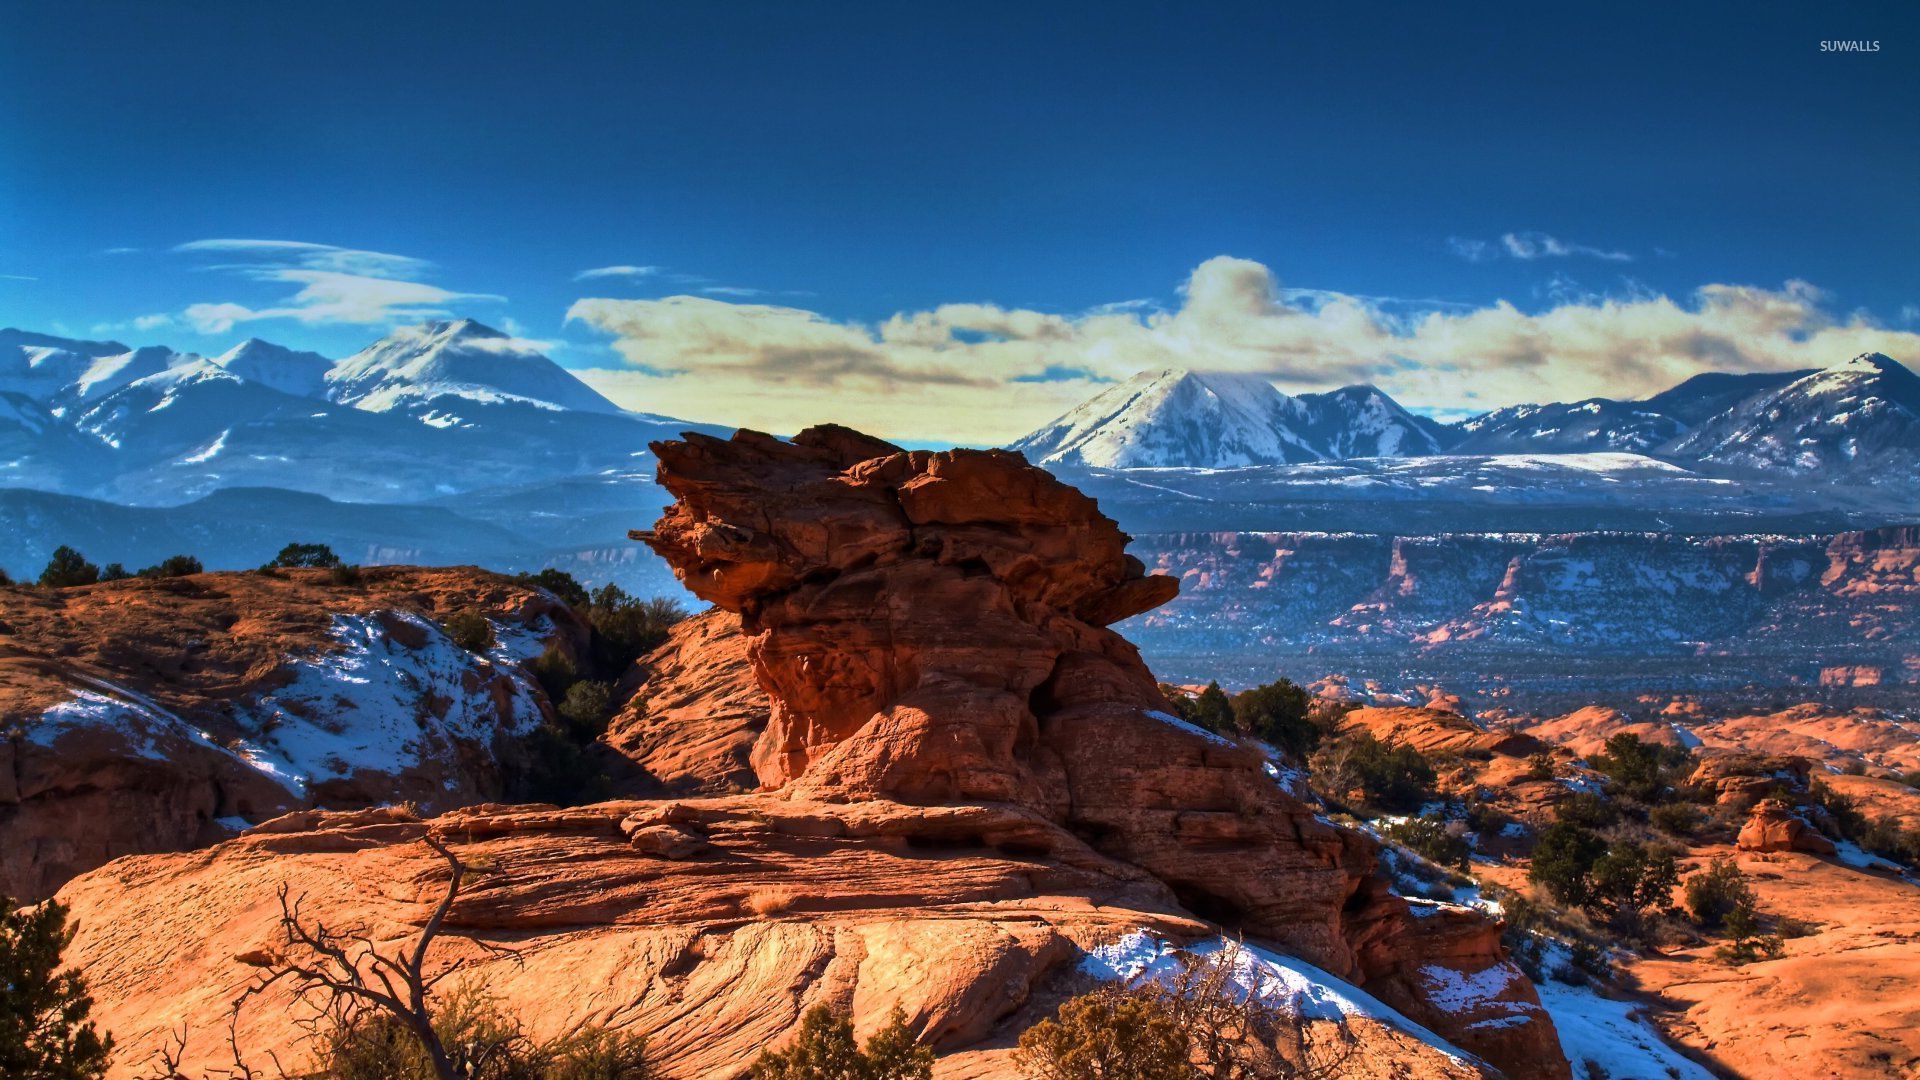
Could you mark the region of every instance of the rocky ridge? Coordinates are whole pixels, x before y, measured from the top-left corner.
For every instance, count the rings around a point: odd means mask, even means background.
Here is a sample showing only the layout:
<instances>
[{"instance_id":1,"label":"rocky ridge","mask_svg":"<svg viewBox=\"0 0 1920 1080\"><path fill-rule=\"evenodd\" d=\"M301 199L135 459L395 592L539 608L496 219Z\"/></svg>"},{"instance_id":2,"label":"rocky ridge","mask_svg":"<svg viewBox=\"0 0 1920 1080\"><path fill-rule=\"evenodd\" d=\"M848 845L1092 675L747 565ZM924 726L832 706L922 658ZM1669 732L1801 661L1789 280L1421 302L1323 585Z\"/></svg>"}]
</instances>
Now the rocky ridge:
<instances>
[{"instance_id":1,"label":"rocky ridge","mask_svg":"<svg viewBox=\"0 0 1920 1080\"><path fill-rule=\"evenodd\" d=\"M1172 720L1138 654L1107 625L1166 600L1175 587L1125 555L1126 537L1085 498L1008 452L907 452L843 429L820 428L784 442L753 433L657 444L662 481L678 500L646 538L701 596L738 615L746 663L768 700L766 719L746 758L761 791L558 808L471 807L424 823L398 811L293 815L202 853L125 858L65 888L82 929L76 949L130 1062L179 1024L218 1031L237 978L232 959L272 935L273 887L279 880L389 939L423 920L442 879L419 837L430 827L486 872L449 914L449 956L510 942L520 959L483 966L490 987L541 1031L594 1020L649 1033L670 1076L734 1076L814 1002L847 1006L865 1032L898 1003L953 1076L1010 1076L1009 1041L1084 978L1084 956L1142 931L1172 943L1210 940L1226 930L1279 948L1311 980L1371 1004L1349 1019L1365 1047L1351 1074L1567 1076L1551 1022L1499 943L1497 924L1471 908L1408 904L1379 870L1375 840L1328 823L1270 774L1264 755ZM657 653L644 684L663 708L617 722L608 740L640 748L654 780L691 792L741 787L741 736L759 724L753 697L686 685L714 673L690 645L703 633L738 670L724 621L716 617ZM673 713L724 713L689 754L658 754ZM294 1032L284 1011L264 1003L245 1020L249 1044L287 1046Z\"/></svg>"}]
</instances>

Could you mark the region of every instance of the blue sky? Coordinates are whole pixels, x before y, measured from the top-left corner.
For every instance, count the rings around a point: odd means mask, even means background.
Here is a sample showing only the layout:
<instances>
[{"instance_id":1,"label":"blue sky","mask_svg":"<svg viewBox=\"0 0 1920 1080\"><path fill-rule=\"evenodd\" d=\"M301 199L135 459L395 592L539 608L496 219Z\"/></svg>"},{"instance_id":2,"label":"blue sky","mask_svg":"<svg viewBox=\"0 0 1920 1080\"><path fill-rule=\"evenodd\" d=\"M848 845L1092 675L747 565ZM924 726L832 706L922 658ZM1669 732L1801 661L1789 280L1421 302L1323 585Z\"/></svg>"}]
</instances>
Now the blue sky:
<instances>
[{"instance_id":1,"label":"blue sky","mask_svg":"<svg viewBox=\"0 0 1920 1080\"><path fill-rule=\"evenodd\" d=\"M1832 325L1895 333L1920 325L1920 9L1909 3L1412 6L1236 4L422 4L20 3L0 14L0 322L213 352L251 334L340 356L421 311L446 310L513 327L617 392L686 409L747 375L791 383L799 400L843 400L850 379L876 404L905 393L937 415L955 405L875 328L887 319L959 303L1071 319L1109 304L1145 320L1183 310L1189 274L1219 255L1260 264L1277 303L1308 312L1336 297L1401 330L1428 312L1486 312L1503 300L1521 315L1664 299L1698 314L1705 286L1750 286L1818 312L1789 339ZM1237 332L1219 363L1267 370L1287 389L1365 376L1433 409L1463 409L1565 381L1522 379L1468 401L1404 373L1453 367L1431 349L1308 364L1294 339L1255 335L1269 359L1250 358ZM747 348L733 325L760 308L806 312L769 321L825 341L718 364L710 379L688 341ZM781 377L781 359L837 346L828 328L865 332L879 359ZM1032 398L1041 413L1113 372L1056 348L1044 358L1069 377ZM1023 330L976 319L935 329L960 343L1019 338ZM726 304L580 310L582 298L646 301L675 295ZM1751 367L1799 362L1779 348L1734 349ZM1878 53L1821 53L1820 41L1879 40ZM1177 345L1211 363L1212 340L1189 332ZM580 278L583 271L624 265L651 271ZM1027 354L1001 380L1034 377ZM320 246L207 245L244 239Z\"/></svg>"}]
</instances>

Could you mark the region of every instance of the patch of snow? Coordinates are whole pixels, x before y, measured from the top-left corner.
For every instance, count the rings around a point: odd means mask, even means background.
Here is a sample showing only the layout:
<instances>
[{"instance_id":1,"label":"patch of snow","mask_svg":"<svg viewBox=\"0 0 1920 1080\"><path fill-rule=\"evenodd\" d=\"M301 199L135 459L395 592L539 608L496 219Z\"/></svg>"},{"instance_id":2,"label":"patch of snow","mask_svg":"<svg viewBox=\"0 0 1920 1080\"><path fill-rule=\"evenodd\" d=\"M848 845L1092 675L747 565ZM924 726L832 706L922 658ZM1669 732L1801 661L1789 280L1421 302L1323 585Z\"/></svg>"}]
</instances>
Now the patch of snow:
<instances>
[{"instance_id":1,"label":"patch of snow","mask_svg":"<svg viewBox=\"0 0 1920 1080\"><path fill-rule=\"evenodd\" d=\"M1216 937L1181 949L1144 930L1137 930L1111 944L1090 949L1080 964L1080 971L1102 980L1133 984L1168 981L1181 972L1180 954L1206 958L1225 953L1229 956L1229 980L1239 990L1305 1019L1339 1022L1359 1016L1397 1029L1470 1066L1476 1060L1364 991L1304 961L1256 946Z\"/></svg>"},{"instance_id":2,"label":"patch of snow","mask_svg":"<svg viewBox=\"0 0 1920 1080\"><path fill-rule=\"evenodd\" d=\"M1147 716L1156 719L1187 732L1224 746L1231 747L1236 745L1232 741L1173 715L1159 710L1145 710Z\"/></svg>"},{"instance_id":3,"label":"patch of snow","mask_svg":"<svg viewBox=\"0 0 1920 1080\"><path fill-rule=\"evenodd\" d=\"M1604 998L1589 989L1547 980L1535 986L1541 1001L1555 1025L1564 1055L1574 1067L1575 1075L1582 1075L1585 1061L1597 1063L1612 1080L1712 1080L1712 1074L1668 1045L1641 1016L1641 1007L1635 1003Z\"/></svg>"},{"instance_id":4,"label":"patch of snow","mask_svg":"<svg viewBox=\"0 0 1920 1080\"><path fill-rule=\"evenodd\" d=\"M1836 857L1842 864L1855 869L1870 869L1902 872L1903 868L1898 864L1879 856L1867 852L1852 841L1835 840Z\"/></svg>"},{"instance_id":5,"label":"patch of snow","mask_svg":"<svg viewBox=\"0 0 1920 1080\"><path fill-rule=\"evenodd\" d=\"M334 616L331 636L341 647L292 664L293 680L256 700L249 711L258 736L245 741L240 752L256 768L304 795L315 782L348 776L358 771L394 772L435 759L457 769L457 743L489 745L497 736L523 734L539 722L540 713L530 680L514 663L496 664L492 658L477 657L453 642L437 624L409 612ZM475 692L475 687L501 674L509 680L509 717L504 724L495 716L492 694ZM413 649L384 629L383 619L407 624L426 640ZM514 634L494 646L501 660L517 660L527 643Z\"/></svg>"},{"instance_id":6,"label":"patch of snow","mask_svg":"<svg viewBox=\"0 0 1920 1080\"><path fill-rule=\"evenodd\" d=\"M231 433L231 429L223 429L214 441L197 453L180 459L183 464L200 464L211 460L224 450L227 439Z\"/></svg>"}]
</instances>

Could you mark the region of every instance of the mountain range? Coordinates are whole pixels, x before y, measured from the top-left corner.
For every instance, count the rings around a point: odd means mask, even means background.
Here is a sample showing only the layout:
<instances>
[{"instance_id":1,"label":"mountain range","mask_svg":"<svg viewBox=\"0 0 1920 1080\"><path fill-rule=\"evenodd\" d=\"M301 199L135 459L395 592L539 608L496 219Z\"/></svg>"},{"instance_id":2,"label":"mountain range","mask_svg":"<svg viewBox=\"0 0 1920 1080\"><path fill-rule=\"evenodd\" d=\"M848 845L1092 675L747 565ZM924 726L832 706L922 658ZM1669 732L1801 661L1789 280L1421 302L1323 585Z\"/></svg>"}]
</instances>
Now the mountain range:
<instances>
[{"instance_id":1,"label":"mountain range","mask_svg":"<svg viewBox=\"0 0 1920 1080\"><path fill-rule=\"evenodd\" d=\"M291 538L327 542L353 561L477 562L507 570L560 564L590 580L618 580L632 589L673 589L667 568L624 538L657 510L650 442L691 430L724 435L728 429L621 409L528 343L467 319L402 328L340 361L251 339L216 357L0 329L0 535L6 571L31 574L59 543L79 543L94 559L140 565L188 549L213 566L256 566ZM1920 379L1892 359L1871 353L1820 371L1700 375L1652 398L1511 406L1450 426L1414 413L1371 385L1289 396L1258 376L1175 369L1144 372L1108 388L1012 446L1087 490L1130 532L1321 529L1428 534L1465 530L1834 531L1908 522L1920 476Z\"/></svg>"},{"instance_id":2,"label":"mountain range","mask_svg":"<svg viewBox=\"0 0 1920 1080\"><path fill-rule=\"evenodd\" d=\"M1883 483L1920 481L1920 377L1887 356L1868 353L1827 369L1744 374L1704 373L1645 400L1588 399L1580 402L1514 405L1447 426L1412 413L1372 386L1351 386L1325 394L1286 395L1259 376L1174 369L1146 372L1116 384L1012 445L1049 466L1102 469L1178 468L1224 469L1374 458L1621 453L1733 474L1780 474Z\"/></svg>"}]
</instances>

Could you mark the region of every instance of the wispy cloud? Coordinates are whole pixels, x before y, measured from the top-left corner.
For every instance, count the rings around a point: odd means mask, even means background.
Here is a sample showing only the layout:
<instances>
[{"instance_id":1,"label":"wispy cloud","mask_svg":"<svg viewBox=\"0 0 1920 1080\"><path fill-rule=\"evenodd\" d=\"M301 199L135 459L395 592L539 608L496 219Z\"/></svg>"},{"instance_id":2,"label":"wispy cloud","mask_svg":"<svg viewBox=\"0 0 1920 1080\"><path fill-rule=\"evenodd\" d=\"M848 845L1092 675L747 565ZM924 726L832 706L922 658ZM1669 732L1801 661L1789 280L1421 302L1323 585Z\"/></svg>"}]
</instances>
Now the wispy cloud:
<instances>
[{"instance_id":1,"label":"wispy cloud","mask_svg":"<svg viewBox=\"0 0 1920 1080\"><path fill-rule=\"evenodd\" d=\"M178 245L171 251L186 255L220 254L235 260L207 265L205 269L252 281L297 286L295 292L266 307L233 301L197 302L181 311L179 319L201 334L224 334L238 323L285 318L308 324L377 325L452 315L449 305L457 302L500 303L506 299L498 295L455 291L419 281L434 265L426 260L396 254L299 241L248 239L207 239Z\"/></svg>"},{"instance_id":2,"label":"wispy cloud","mask_svg":"<svg viewBox=\"0 0 1920 1080\"><path fill-rule=\"evenodd\" d=\"M574 281L616 278L642 278L658 276L666 272L662 266L615 265L584 270L575 275Z\"/></svg>"},{"instance_id":3,"label":"wispy cloud","mask_svg":"<svg viewBox=\"0 0 1920 1080\"><path fill-rule=\"evenodd\" d=\"M1475 238L1449 237L1446 245L1454 254L1470 262L1487 262L1505 258L1528 261L1551 258L1567 258L1582 257L1614 262L1633 262L1637 257L1628 252L1607 249L1566 241L1542 232L1510 232L1502 234L1496 242Z\"/></svg>"},{"instance_id":4,"label":"wispy cloud","mask_svg":"<svg viewBox=\"0 0 1920 1080\"><path fill-rule=\"evenodd\" d=\"M123 255L140 253L142 249L135 247L125 247L123 246L104 249L99 254L108 255Z\"/></svg>"},{"instance_id":5,"label":"wispy cloud","mask_svg":"<svg viewBox=\"0 0 1920 1080\"><path fill-rule=\"evenodd\" d=\"M293 265L309 269L391 279L415 279L431 269L432 264L426 260L381 252L299 241L256 239L204 239L181 244L172 249L177 253L224 253L277 265Z\"/></svg>"},{"instance_id":6,"label":"wispy cloud","mask_svg":"<svg viewBox=\"0 0 1920 1080\"><path fill-rule=\"evenodd\" d=\"M24 275L10 274L0 274L0 279L7 280L27 282L35 282L39 280L37 277Z\"/></svg>"},{"instance_id":7,"label":"wispy cloud","mask_svg":"<svg viewBox=\"0 0 1920 1080\"><path fill-rule=\"evenodd\" d=\"M785 431L828 418L898 435L933 432L978 442L1005 441L1040 425L1110 381L1153 367L1184 367L1257 373L1293 393L1370 381L1410 405L1432 411L1480 410L1519 402L1645 396L1705 370L1783 370L1830 365L1867 350L1920 361L1920 333L1887 328L1864 313L1835 314L1820 289L1796 280L1775 288L1711 283L1676 299L1630 281L1619 295L1598 295L1562 280L1540 311L1526 312L1507 302L1395 312L1372 298L1333 291L1284 289L1261 263L1223 256L1205 261L1186 280L1177 311L1114 310L1069 316L981 304L953 304L895 315L876 323L837 320L801 308L688 295L651 299L581 299L568 318L609 334L627 369L583 371L587 381L630 407Z\"/></svg>"}]
</instances>

